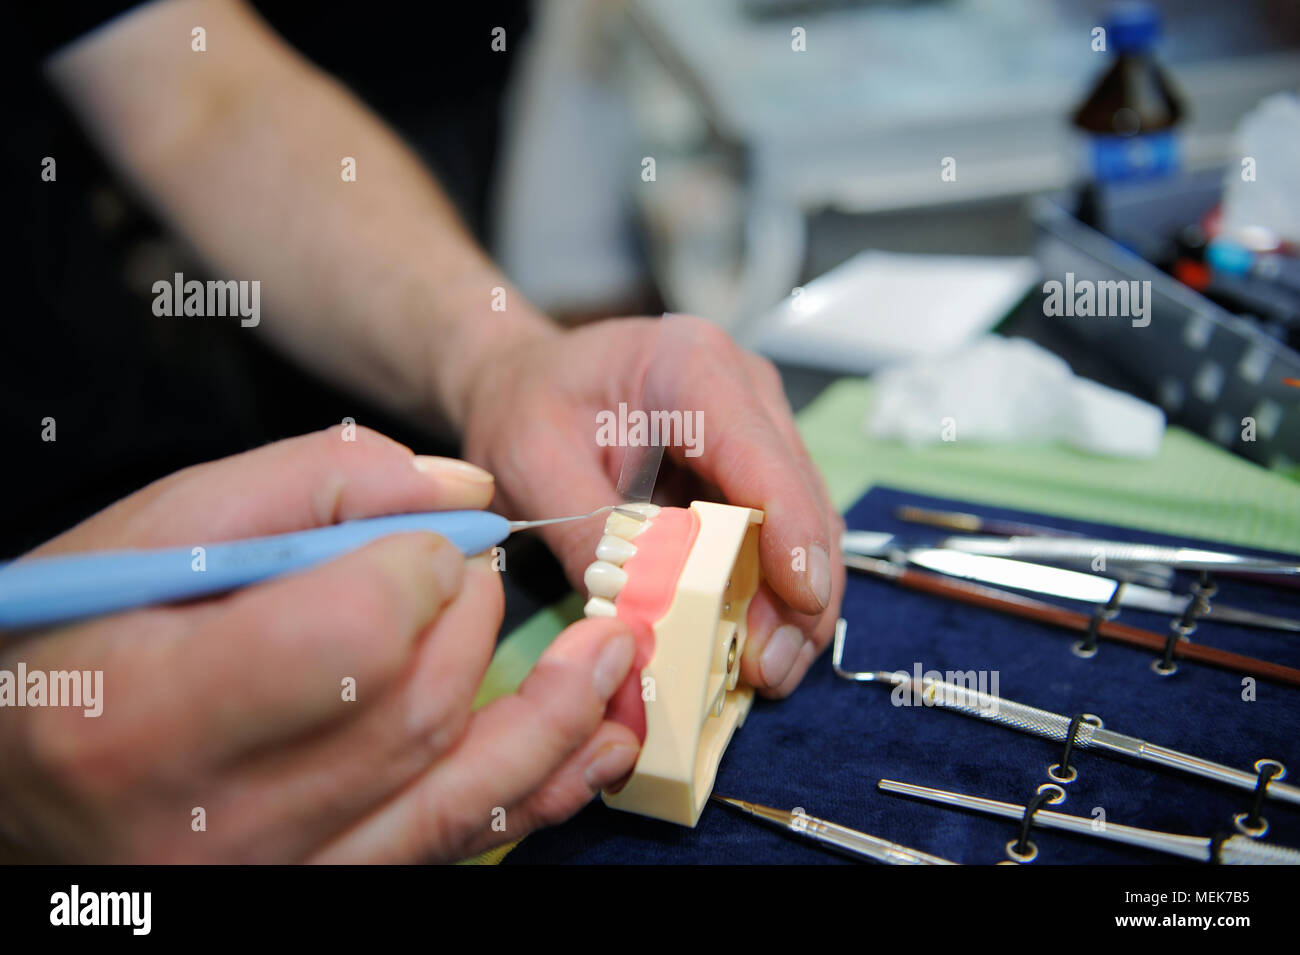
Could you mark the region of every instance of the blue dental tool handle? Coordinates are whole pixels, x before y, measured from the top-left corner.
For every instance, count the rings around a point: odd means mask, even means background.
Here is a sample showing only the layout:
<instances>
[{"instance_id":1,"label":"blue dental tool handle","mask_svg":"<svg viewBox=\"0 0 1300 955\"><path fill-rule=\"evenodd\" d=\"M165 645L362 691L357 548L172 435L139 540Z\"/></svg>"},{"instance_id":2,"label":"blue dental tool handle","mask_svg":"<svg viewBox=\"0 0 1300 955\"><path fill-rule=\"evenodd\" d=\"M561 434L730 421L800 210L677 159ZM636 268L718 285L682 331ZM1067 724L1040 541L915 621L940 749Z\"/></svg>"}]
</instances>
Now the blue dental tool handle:
<instances>
[{"instance_id":1,"label":"blue dental tool handle","mask_svg":"<svg viewBox=\"0 0 1300 955\"><path fill-rule=\"evenodd\" d=\"M396 515L355 520L320 528L244 540L162 550L122 550L23 560L0 565L0 628L32 627L219 593L312 567L395 533L426 531L444 536L466 556L480 553L503 541L511 531L507 519L486 511L450 511Z\"/></svg>"}]
</instances>

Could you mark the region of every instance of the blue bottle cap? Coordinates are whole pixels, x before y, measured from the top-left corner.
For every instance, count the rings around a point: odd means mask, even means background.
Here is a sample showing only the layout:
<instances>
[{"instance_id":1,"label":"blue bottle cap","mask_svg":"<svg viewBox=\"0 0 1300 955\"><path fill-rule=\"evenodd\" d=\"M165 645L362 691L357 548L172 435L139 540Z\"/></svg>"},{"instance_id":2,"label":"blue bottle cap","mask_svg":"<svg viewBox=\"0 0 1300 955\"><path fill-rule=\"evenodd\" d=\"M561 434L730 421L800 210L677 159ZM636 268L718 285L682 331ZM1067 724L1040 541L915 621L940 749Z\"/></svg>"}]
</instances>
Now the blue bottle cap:
<instances>
[{"instance_id":1,"label":"blue bottle cap","mask_svg":"<svg viewBox=\"0 0 1300 955\"><path fill-rule=\"evenodd\" d=\"M1109 9L1105 26L1109 48L1119 53L1144 52L1152 47L1160 34L1161 24L1159 11L1150 3L1132 0L1113 4Z\"/></svg>"},{"instance_id":2,"label":"blue bottle cap","mask_svg":"<svg viewBox=\"0 0 1300 955\"><path fill-rule=\"evenodd\" d=\"M1214 270L1227 274L1244 275L1249 273L1254 262L1254 253L1243 245L1223 238L1216 238L1209 245L1206 251L1206 259Z\"/></svg>"}]
</instances>

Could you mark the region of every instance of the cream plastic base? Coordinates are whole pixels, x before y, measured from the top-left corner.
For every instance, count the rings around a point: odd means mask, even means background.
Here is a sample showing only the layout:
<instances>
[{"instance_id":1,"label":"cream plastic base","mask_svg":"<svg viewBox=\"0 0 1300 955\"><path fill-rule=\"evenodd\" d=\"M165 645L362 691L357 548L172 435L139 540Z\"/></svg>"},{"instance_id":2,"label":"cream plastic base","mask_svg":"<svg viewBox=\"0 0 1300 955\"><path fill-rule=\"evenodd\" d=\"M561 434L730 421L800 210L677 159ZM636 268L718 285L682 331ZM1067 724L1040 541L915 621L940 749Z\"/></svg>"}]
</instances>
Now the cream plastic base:
<instances>
[{"instance_id":1,"label":"cream plastic base","mask_svg":"<svg viewBox=\"0 0 1300 955\"><path fill-rule=\"evenodd\" d=\"M753 688L739 685L740 660L745 644L747 610L761 579L757 535L764 516L761 510L696 501L690 505L700 520L699 532L685 564L667 613L654 625L655 653L641 674L646 716L646 739L630 780L618 794L601 793L605 803L611 807L694 827L710 794L719 762L736 728L742 724L753 702Z\"/></svg>"}]
</instances>

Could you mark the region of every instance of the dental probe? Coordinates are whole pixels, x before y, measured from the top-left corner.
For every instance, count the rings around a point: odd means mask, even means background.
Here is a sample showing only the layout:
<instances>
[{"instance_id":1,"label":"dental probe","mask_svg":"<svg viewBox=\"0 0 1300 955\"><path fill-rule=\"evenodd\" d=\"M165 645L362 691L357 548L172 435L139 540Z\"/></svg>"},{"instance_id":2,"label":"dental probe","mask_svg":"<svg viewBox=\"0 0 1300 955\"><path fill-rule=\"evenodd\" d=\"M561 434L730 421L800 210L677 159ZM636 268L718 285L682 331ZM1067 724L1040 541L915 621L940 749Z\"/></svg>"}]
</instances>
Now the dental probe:
<instances>
[{"instance_id":1,"label":"dental probe","mask_svg":"<svg viewBox=\"0 0 1300 955\"><path fill-rule=\"evenodd\" d=\"M956 865L949 860L901 845L797 811L782 810L714 794L710 798L714 801L737 809L756 818L827 845L834 849L856 856L863 856L883 863L899 865Z\"/></svg>"},{"instance_id":2,"label":"dental probe","mask_svg":"<svg viewBox=\"0 0 1300 955\"><path fill-rule=\"evenodd\" d=\"M1000 537L1036 537L1077 539L1085 536L1079 533L1032 523L985 518L975 514L910 506L903 506L894 509L894 517L902 521L967 534L976 534ZM1173 568L1157 564L1133 564L1111 567L1106 575L1154 587L1169 588L1175 580ZM1068 566L1091 567L1093 562L1066 561L1060 562Z\"/></svg>"},{"instance_id":3,"label":"dental probe","mask_svg":"<svg viewBox=\"0 0 1300 955\"><path fill-rule=\"evenodd\" d=\"M1063 742L1069 737L1072 718L953 683L925 679L911 692L918 692L930 705L994 723L1047 739ZM1257 787L1259 776L1103 728L1098 718L1080 720L1074 739L1074 747L1117 754L1251 791ZM833 671L838 677L859 682L877 682L892 686L908 686L916 682L904 671L848 671L841 667L847 623L841 617L836 626L832 658ZM1266 784L1265 795L1285 802L1300 805L1300 788L1272 780Z\"/></svg>"},{"instance_id":4,"label":"dental probe","mask_svg":"<svg viewBox=\"0 0 1300 955\"><path fill-rule=\"evenodd\" d=\"M859 556L902 561L949 576L1104 606L1112 601L1121 606L1175 615L1194 611L1196 618L1300 633L1300 620L1201 601L1195 596L1118 580L1111 577L998 556L991 556L943 547L901 547L891 535L873 532L848 531L842 537L842 551L847 559ZM1001 542L990 538L992 546Z\"/></svg>"},{"instance_id":5,"label":"dental probe","mask_svg":"<svg viewBox=\"0 0 1300 955\"><path fill-rule=\"evenodd\" d=\"M0 565L0 629L39 626L223 592L299 571L346 554L388 535L409 532L431 532L443 536L468 557L489 550L514 532L615 511L640 521L645 516L631 508L611 504L587 514L531 521L511 521L490 512L473 510L415 513L360 519L303 531L189 547L121 550L19 560Z\"/></svg>"},{"instance_id":6,"label":"dental probe","mask_svg":"<svg viewBox=\"0 0 1300 955\"><path fill-rule=\"evenodd\" d=\"M1100 824L1094 819L1039 808L1033 816L1033 824L1040 827L1061 830L1150 849L1205 862L1215 862L1214 839L1169 833L1108 822ZM1024 814L1024 806L881 778L878 785L882 791L909 796L938 804L970 809L989 815L1020 820ZM1262 842L1244 835L1234 835L1220 842L1217 861L1223 864L1238 865L1261 864L1300 865L1300 850Z\"/></svg>"},{"instance_id":7,"label":"dental probe","mask_svg":"<svg viewBox=\"0 0 1300 955\"><path fill-rule=\"evenodd\" d=\"M1097 637L1162 653L1167 642L1163 635L1111 620L1096 621L1087 614L999 588L990 587L961 578L915 570L904 564L846 553L842 556L845 566L920 592L932 594L1086 634L1095 625ZM1250 657L1192 641L1178 641L1173 648L1173 658L1193 661L1235 672L1300 687L1300 669Z\"/></svg>"},{"instance_id":8,"label":"dental probe","mask_svg":"<svg viewBox=\"0 0 1300 955\"><path fill-rule=\"evenodd\" d=\"M999 540L975 537L948 537L943 544L945 548L974 554L1033 560L1059 560L1090 561L1102 557L1109 564L1157 564L1187 571L1232 571L1238 573L1292 575L1300 574L1300 561L1258 557L1251 555L1175 546L1124 542L1074 537L1058 539L1022 536Z\"/></svg>"}]
</instances>

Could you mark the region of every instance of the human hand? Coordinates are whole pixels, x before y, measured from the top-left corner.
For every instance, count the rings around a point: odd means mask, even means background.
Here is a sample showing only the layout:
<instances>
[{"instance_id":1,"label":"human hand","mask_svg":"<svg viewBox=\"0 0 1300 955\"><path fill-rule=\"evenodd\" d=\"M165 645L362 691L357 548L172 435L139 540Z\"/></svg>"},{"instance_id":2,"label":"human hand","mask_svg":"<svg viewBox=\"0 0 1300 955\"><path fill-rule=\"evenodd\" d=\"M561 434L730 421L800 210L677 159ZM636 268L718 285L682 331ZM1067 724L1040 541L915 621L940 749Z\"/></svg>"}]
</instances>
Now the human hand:
<instances>
[{"instance_id":1,"label":"human hand","mask_svg":"<svg viewBox=\"0 0 1300 955\"><path fill-rule=\"evenodd\" d=\"M660 407L698 413L705 426L699 456L688 456L684 447L668 448L655 500L683 504L701 494L766 511L759 542L765 582L749 609L749 633L742 659L742 677L769 697L790 694L831 637L845 583L838 543L844 526L798 434L777 373L771 363L738 347L720 328L698 319L675 316L665 319L618 319L544 336L533 335L519 345L499 350L479 365L465 405L465 456L495 472L502 508L523 519L587 512L614 501L624 449L596 444L597 413L616 410L621 402L641 408L643 391L659 391ZM579 522L543 529L544 536L578 589L596 544L591 526Z\"/></svg>"},{"instance_id":2,"label":"human hand","mask_svg":"<svg viewBox=\"0 0 1300 955\"><path fill-rule=\"evenodd\" d=\"M467 561L438 535L402 533L312 569L215 598L132 611L42 631L0 634L0 669L102 671L101 716L87 718L80 707L25 707L0 710L0 849L20 858L87 861L409 861L458 858L571 815L603 787L627 774L636 759L636 741L626 728L602 721L603 709L632 664L632 637L615 621L582 621L560 634L516 693L473 712L470 707L492 654L502 612L501 583L483 558ZM179 472L114 505L34 552L33 557L110 548L179 546L279 533L381 514L485 506L493 495L492 475L448 459L415 457L408 449L363 428L348 442L336 428Z\"/></svg>"}]
</instances>

